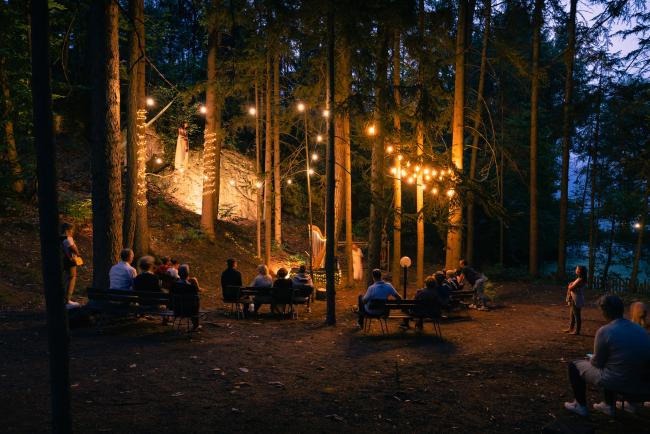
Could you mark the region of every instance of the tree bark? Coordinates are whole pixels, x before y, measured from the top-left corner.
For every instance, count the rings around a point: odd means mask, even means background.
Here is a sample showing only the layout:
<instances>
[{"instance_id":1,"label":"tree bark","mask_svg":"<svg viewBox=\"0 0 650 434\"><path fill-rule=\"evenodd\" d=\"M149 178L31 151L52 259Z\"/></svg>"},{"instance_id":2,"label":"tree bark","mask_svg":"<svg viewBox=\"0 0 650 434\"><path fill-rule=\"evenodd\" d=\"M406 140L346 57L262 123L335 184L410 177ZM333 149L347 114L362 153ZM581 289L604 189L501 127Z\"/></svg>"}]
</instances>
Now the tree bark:
<instances>
[{"instance_id":1,"label":"tree bark","mask_svg":"<svg viewBox=\"0 0 650 434\"><path fill-rule=\"evenodd\" d=\"M532 276L538 276L538 193L537 185L538 181L537 166L538 142L538 115L540 71L539 70L540 46L542 19L544 4L544 0L535 0L535 6L533 14L533 35L531 83L531 104L530 137L530 187L529 191L530 199L529 254L529 274Z\"/></svg>"},{"instance_id":2,"label":"tree bark","mask_svg":"<svg viewBox=\"0 0 650 434\"><path fill-rule=\"evenodd\" d=\"M217 92L217 54L219 42L218 25L218 0L211 0L208 16L208 42L207 65L206 100L206 119L204 133L204 143L203 166L204 178L203 183L202 202L201 227L209 239L214 240L216 235L215 230L215 223L218 217L218 213L220 178L220 155L221 151L220 120L221 115Z\"/></svg>"},{"instance_id":3,"label":"tree bark","mask_svg":"<svg viewBox=\"0 0 650 434\"><path fill-rule=\"evenodd\" d=\"M484 0L484 28L482 42L481 59L475 111L473 122L472 140L469 177L471 181L475 181L479 146L479 130L481 123L482 113L482 109L484 105L483 97L485 82L485 76L487 65L487 52L490 34L491 14L491 0ZM474 194L470 191L467 196L467 220L466 259L471 265L474 261L474 243L475 221L475 199Z\"/></svg>"},{"instance_id":4,"label":"tree bark","mask_svg":"<svg viewBox=\"0 0 650 434\"><path fill-rule=\"evenodd\" d=\"M41 252L41 269L46 302L50 383L51 389L52 429L54 433L66 434L72 432L70 388L69 375L69 339L67 315L65 307L66 295L62 284L60 239L59 238L59 215L57 197L57 183L55 145L54 143L50 80L48 2L44 0L31 0L31 16L33 27L33 44L31 48L32 72L32 92L34 139L37 157L37 168L40 240Z\"/></svg>"},{"instance_id":5,"label":"tree bark","mask_svg":"<svg viewBox=\"0 0 650 434\"><path fill-rule=\"evenodd\" d=\"M574 80L573 75L575 56L575 49L576 39L575 35L576 19L577 0L571 0L569 19L567 26L567 48L565 54L565 62L566 70L565 85L563 107L563 128L562 151L562 168L560 190L560 209L559 226L558 249L558 259L557 274L558 278L564 278L566 274L567 222L568 216L568 191L569 175L570 153L573 129L573 106L572 97Z\"/></svg>"},{"instance_id":6,"label":"tree bark","mask_svg":"<svg viewBox=\"0 0 650 434\"><path fill-rule=\"evenodd\" d=\"M417 176L416 195L416 209L417 213L416 234L416 269L417 267L416 281L417 287L420 288L424 286L424 217L423 213L424 201L424 187L422 177L422 172L420 171ZM423 64L422 52L424 47L424 17L425 11L424 4L424 0L419 0L418 23L418 35L421 49L418 64L418 78L419 94L418 94L420 109L417 114L416 129L416 138L418 161L420 160L424 150L424 124L422 118L422 101L424 89Z\"/></svg>"},{"instance_id":7,"label":"tree bark","mask_svg":"<svg viewBox=\"0 0 650 434\"><path fill-rule=\"evenodd\" d=\"M637 279L640 259L642 251L643 241L648 210L648 197L650 194L650 184L646 179L646 185L643 197L642 213L641 214L638 222L640 226L638 230L638 233L632 270L630 278L630 290L636 291L638 283Z\"/></svg>"},{"instance_id":8,"label":"tree bark","mask_svg":"<svg viewBox=\"0 0 650 434\"><path fill-rule=\"evenodd\" d=\"M602 89L599 85L596 102L595 113L595 122L593 142L590 149L591 157L590 184L590 206L589 225L588 272L588 284L589 288L593 288L594 279L596 275L595 264L597 244L597 237L598 231L596 209L595 202L597 185L598 157L598 152L600 133L601 105Z\"/></svg>"},{"instance_id":9,"label":"tree bark","mask_svg":"<svg viewBox=\"0 0 650 434\"><path fill-rule=\"evenodd\" d=\"M609 270L611 264L616 228L616 216L614 213L611 217L611 221L610 234L607 251L607 255L606 260L603 271L603 284L606 288Z\"/></svg>"},{"instance_id":10,"label":"tree bark","mask_svg":"<svg viewBox=\"0 0 650 434\"><path fill-rule=\"evenodd\" d=\"M274 238L277 246L281 249L282 243L282 231L281 184L281 162L280 135L280 57L276 50L273 59L273 149L274 153L273 160L274 192Z\"/></svg>"},{"instance_id":11,"label":"tree bark","mask_svg":"<svg viewBox=\"0 0 650 434\"><path fill-rule=\"evenodd\" d=\"M2 90L2 117L3 129L5 137L5 141L7 148L5 157L8 164L12 179L12 190L16 193L22 193L24 190L24 183L21 166L18 157L15 137L14 132L13 115L13 102L10 90L6 68L6 57L0 56L0 83Z\"/></svg>"},{"instance_id":12,"label":"tree bark","mask_svg":"<svg viewBox=\"0 0 650 434\"><path fill-rule=\"evenodd\" d=\"M124 246L133 248L136 258L149 252L149 233L147 213L146 154L146 133L145 129L146 113L145 86L145 42L144 19L144 0L129 0L129 10L132 21L129 36L129 80L127 114L127 163L126 192L124 206L123 240Z\"/></svg>"},{"instance_id":13,"label":"tree bark","mask_svg":"<svg viewBox=\"0 0 650 434\"><path fill-rule=\"evenodd\" d=\"M261 152L259 116L260 112L259 87L258 80L256 79L254 87L255 109L255 114L254 118L255 122L256 163L256 174L257 182L259 183L261 179ZM263 190L257 183L256 188L256 255L258 258L262 258L261 235L262 215L261 211L262 207L262 194Z\"/></svg>"},{"instance_id":14,"label":"tree bark","mask_svg":"<svg viewBox=\"0 0 650 434\"><path fill-rule=\"evenodd\" d=\"M94 55L91 75L94 79L92 86L91 104L92 124L91 150L93 233L93 287L99 289L109 288L108 270L118 261L122 243L122 192L121 181L123 156L120 150L121 137L120 128L120 85L119 80L118 15L118 4L112 0L93 1L92 22L90 28L93 33L95 45L91 51Z\"/></svg>"},{"instance_id":15,"label":"tree bark","mask_svg":"<svg viewBox=\"0 0 650 434\"><path fill-rule=\"evenodd\" d=\"M452 124L452 161L457 171L462 172L463 168L464 134L464 108L465 60L466 32L468 13L468 0L459 0L459 6L455 53L455 69L454 102ZM449 226L447 237L445 269L454 269L458 266L462 248L462 209L456 205L451 205L449 212Z\"/></svg>"},{"instance_id":16,"label":"tree bark","mask_svg":"<svg viewBox=\"0 0 650 434\"><path fill-rule=\"evenodd\" d=\"M264 263L268 266L270 265L272 236L272 214L273 210L272 181L272 158L273 152L272 129L271 107L272 89L272 76L270 54L267 53L266 60L266 95L265 100L266 108L265 113L266 117L265 124L265 154L264 165L265 169L264 174L264 216L265 244Z\"/></svg>"},{"instance_id":17,"label":"tree bark","mask_svg":"<svg viewBox=\"0 0 650 434\"><path fill-rule=\"evenodd\" d=\"M335 271L336 267L336 244L334 216L335 188L335 130L334 119L336 115L335 98L335 64L334 5L334 0L330 0L327 20L328 28L327 42L328 83L330 91L328 97L328 104L331 115L327 118L328 136L327 168L326 173L327 183L326 206L326 281L327 307L326 324L331 325L336 325L336 317L335 313L336 303Z\"/></svg>"},{"instance_id":18,"label":"tree bark","mask_svg":"<svg viewBox=\"0 0 650 434\"><path fill-rule=\"evenodd\" d=\"M393 123L395 142L395 155L401 153L401 120L399 112L401 105L401 100L399 87L401 83L400 74L400 63L401 39L399 30L395 30L393 37L393 73L392 77L394 110L393 113ZM394 275L400 271L401 247L402 194L401 187L401 164L396 157L395 162L398 169L393 182L394 197L393 198L394 209L393 230L393 255L391 268Z\"/></svg>"}]
</instances>

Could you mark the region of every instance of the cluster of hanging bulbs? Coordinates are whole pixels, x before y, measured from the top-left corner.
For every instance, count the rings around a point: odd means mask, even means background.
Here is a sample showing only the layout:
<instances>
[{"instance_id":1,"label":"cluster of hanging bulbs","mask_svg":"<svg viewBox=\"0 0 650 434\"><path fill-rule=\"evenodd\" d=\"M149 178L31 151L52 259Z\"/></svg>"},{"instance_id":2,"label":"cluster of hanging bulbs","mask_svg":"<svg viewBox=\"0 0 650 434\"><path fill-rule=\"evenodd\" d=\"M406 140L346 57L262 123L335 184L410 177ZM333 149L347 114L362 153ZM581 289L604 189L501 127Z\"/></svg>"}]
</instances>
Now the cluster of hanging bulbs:
<instances>
[{"instance_id":1,"label":"cluster of hanging bulbs","mask_svg":"<svg viewBox=\"0 0 650 434\"><path fill-rule=\"evenodd\" d=\"M395 157L395 165L389 168L392 176L402 180L408 184L413 185L417 183L421 186L423 191L430 191L432 195L438 195L440 189L433 184L442 182L446 179L451 179L453 171L449 168L436 168L418 163L413 164L409 161L405 159L403 155L398 153ZM448 188L445 193L450 198L456 194L454 188ZM386 149L386 153L390 155L394 153L394 147L389 145Z\"/></svg>"}]
</instances>

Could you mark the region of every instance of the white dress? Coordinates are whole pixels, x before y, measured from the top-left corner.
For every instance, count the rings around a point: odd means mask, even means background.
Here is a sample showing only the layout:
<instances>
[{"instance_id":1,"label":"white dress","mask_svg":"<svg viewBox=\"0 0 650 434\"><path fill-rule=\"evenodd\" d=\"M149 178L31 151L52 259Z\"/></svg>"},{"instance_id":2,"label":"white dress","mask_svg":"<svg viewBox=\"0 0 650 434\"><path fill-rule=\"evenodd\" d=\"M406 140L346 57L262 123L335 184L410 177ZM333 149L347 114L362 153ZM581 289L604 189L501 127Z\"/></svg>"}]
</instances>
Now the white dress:
<instances>
[{"instance_id":1,"label":"white dress","mask_svg":"<svg viewBox=\"0 0 650 434\"><path fill-rule=\"evenodd\" d=\"M183 128L179 128L178 133L176 149L175 155L174 168L177 170L182 169L186 169L188 165L189 157L189 144L187 135L187 131Z\"/></svg>"},{"instance_id":2,"label":"white dress","mask_svg":"<svg viewBox=\"0 0 650 434\"><path fill-rule=\"evenodd\" d=\"M352 250L353 262L353 280L362 280L363 276L363 268L362 261L363 255L362 251L360 248Z\"/></svg>"}]
</instances>

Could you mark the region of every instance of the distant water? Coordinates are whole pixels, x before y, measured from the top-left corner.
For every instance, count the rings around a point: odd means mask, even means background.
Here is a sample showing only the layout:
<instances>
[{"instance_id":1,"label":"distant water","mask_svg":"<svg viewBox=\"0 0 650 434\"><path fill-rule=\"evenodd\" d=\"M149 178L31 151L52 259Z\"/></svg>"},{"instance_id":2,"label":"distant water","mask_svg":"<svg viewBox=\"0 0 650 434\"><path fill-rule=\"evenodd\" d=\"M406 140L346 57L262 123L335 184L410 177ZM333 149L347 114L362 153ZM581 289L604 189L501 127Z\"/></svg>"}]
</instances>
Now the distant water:
<instances>
[{"instance_id":1,"label":"distant water","mask_svg":"<svg viewBox=\"0 0 650 434\"><path fill-rule=\"evenodd\" d=\"M609 270L609 277L619 277L627 280L631 275L634 256L634 247L630 245L614 243L612 251L612 258ZM576 266L581 265L588 266L588 242L568 247L567 254L567 271L573 272ZM650 262L648 262L647 250L643 250L641 255L639 266L638 279L642 282L650 279ZM601 276L603 272L607 257L607 249L605 245L596 251L596 275ZM557 270L557 262L553 261L546 261L541 264L541 273L544 275L554 274Z\"/></svg>"}]
</instances>

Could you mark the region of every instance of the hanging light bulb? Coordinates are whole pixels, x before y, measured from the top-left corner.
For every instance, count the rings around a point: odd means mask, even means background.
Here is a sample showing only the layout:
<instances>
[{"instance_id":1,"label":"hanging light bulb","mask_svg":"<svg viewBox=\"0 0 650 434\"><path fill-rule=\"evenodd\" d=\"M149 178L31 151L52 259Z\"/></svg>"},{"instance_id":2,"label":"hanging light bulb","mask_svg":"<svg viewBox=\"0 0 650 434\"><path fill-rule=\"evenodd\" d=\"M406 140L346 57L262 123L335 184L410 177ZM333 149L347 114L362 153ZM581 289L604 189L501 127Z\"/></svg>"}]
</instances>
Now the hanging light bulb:
<instances>
[{"instance_id":1,"label":"hanging light bulb","mask_svg":"<svg viewBox=\"0 0 650 434\"><path fill-rule=\"evenodd\" d=\"M376 127L373 125L369 125L367 129L367 135L372 136L374 136L376 133Z\"/></svg>"},{"instance_id":2,"label":"hanging light bulb","mask_svg":"<svg viewBox=\"0 0 650 434\"><path fill-rule=\"evenodd\" d=\"M321 134L318 134L316 137L316 141L320 143L321 141L322 143L323 138Z\"/></svg>"},{"instance_id":3,"label":"hanging light bulb","mask_svg":"<svg viewBox=\"0 0 650 434\"><path fill-rule=\"evenodd\" d=\"M392 153L394 149L393 146L389 145L390 146L387 146L386 151L389 155L390 154Z\"/></svg>"},{"instance_id":4,"label":"hanging light bulb","mask_svg":"<svg viewBox=\"0 0 650 434\"><path fill-rule=\"evenodd\" d=\"M390 172L394 175L398 174L397 173L397 169L396 167L392 167L390 170Z\"/></svg>"},{"instance_id":5,"label":"hanging light bulb","mask_svg":"<svg viewBox=\"0 0 650 434\"><path fill-rule=\"evenodd\" d=\"M312 153L311 158L313 161L317 161L319 158L318 154L314 153Z\"/></svg>"},{"instance_id":6,"label":"hanging light bulb","mask_svg":"<svg viewBox=\"0 0 650 434\"><path fill-rule=\"evenodd\" d=\"M297 104L297 110L300 112L304 112L306 107L304 103L301 102Z\"/></svg>"},{"instance_id":7,"label":"hanging light bulb","mask_svg":"<svg viewBox=\"0 0 650 434\"><path fill-rule=\"evenodd\" d=\"M434 187L433 189L432 187L432 193L433 195L437 195L438 191L438 189Z\"/></svg>"},{"instance_id":8,"label":"hanging light bulb","mask_svg":"<svg viewBox=\"0 0 650 434\"><path fill-rule=\"evenodd\" d=\"M410 177L408 177L407 181L409 184L413 184L414 183L414 179L411 175Z\"/></svg>"},{"instance_id":9,"label":"hanging light bulb","mask_svg":"<svg viewBox=\"0 0 650 434\"><path fill-rule=\"evenodd\" d=\"M399 153L397 157L398 161L402 161L403 160L403 156L400 154Z\"/></svg>"},{"instance_id":10,"label":"hanging light bulb","mask_svg":"<svg viewBox=\"0 0 650 434\"><path fill-rule=\"evenodd\" d=\"M151 97L147 97L146 101L146 105L151 107L155 105L155 100Z\"/></svg>"},{"instance_id":11,"label":"hanging light bulb","mask_svg":"<svg viewBox=\"0 0 650 434\"><path fill-rule=\"evenodd\" d=\"M428 181L431 179L430 175L425 175L425 180Z\"/></svg>"},{"instance_id":12,"label":"hanging light bulb","mask_svg":"<svg viewBox=\"0 0 650 434\"><path fill-rule=\"evenodd\" d=\"M453 189L449 189L446 194L447 194L447 196L451 198L452 197L454 196L455 192Z\"/></svg>"},{"instance_id":13,"label":"hanging light bulb","mask_svg":"<svg viewBox=\"0 0 650 434\"><path fill-rule=\"evenodd\" d=\"M230 181L229 179L229 183L231 186L235 186L235 181L231 179Z\"/></svg>"},{"instance_id":14,"label":"hanging light bulb","mask_svg":"<svg viewBox=\"0 0 650 434\"><path fill-rule=\"evenodd\" d=\"M248 111L248 112L251 116L255 116L256 114L256 108L254 107L250 107Z\"/></svg>"},{"instance_id":15,"label":"hanging light bulb","mask_svg":"<svg viewBox=\"0 0 650 434\"><path fill-rule=\"evenodd\" d=\"M207 112L207 107L203 105L202 104L199 108L200 113L202 114L206 114Z\"/></svg>"},{"instance_id":16,"label":"hanging light bulb","mask_svg":"<svg viewBox=\"0 0 650 434\"><path fill-rule=\"evenodd\" d=\"M432 169L431 174L431 175L435 177L437 175L437 171L434 169Z\"/></svg>"},{"instance_id":17,"label":"hanging light bulb","mask_svg":"<svg viewBox=\"0 0 650 434\"><path fill-rule=\"evenodd\" d=\"M292 179L288 179L287 182L288 185L291 185L292 183Z\"/></svg>"},{"instance_id":18,"label":"hanging light bulb","mask_svg":"<svg viewBox=\"0 0 650 434\"><path fill-rule=\"evenodd\" d=\"M162 164L163 162L162 158L158 157L157 157L155 161L157 165L158 164Z\"/></svg>"},{"instance_id":19,"label":"hanging light bulb","mask_svg":"<svg viewBox=\"0 0 650 434\"><path fill-rule=\"evenodd\" d=\"M313 175L314 174L314 170L313 169L309 169L308 172L309 175Z\"/></svg>"},{"instance_id":20,"label":"hanging light bulb","mask_svg":"<svg viewBox=\"0 0 650 434\"><path fill-rule=\"evenodd\" d=\"M420 169L421 169L419 165L416 165L415 167L415 171L416 173L420 171Z\"/></svg>"},{"instance_id":21,"label":"hanging light bulb","mask_svg":"<svg viewBox=\"0 0 650 434\"><path fill-rule=\"evenodd\" d=\"M426 167L423 169L423 173L426 175L430 174L429 173L429 169L430 168Z\"/></svg>"},{"instance_id":22,"label":"hanging light bulb","mask_svg":"<svg viewBox=\"0 0 650 434\"><path fill-rule=\"evenodd\" d=\"M326 109L324 111L323 109L322 115L323 113L323 117L328 118L330 115L330 111Z\"/></svg>"}]
</instances>

